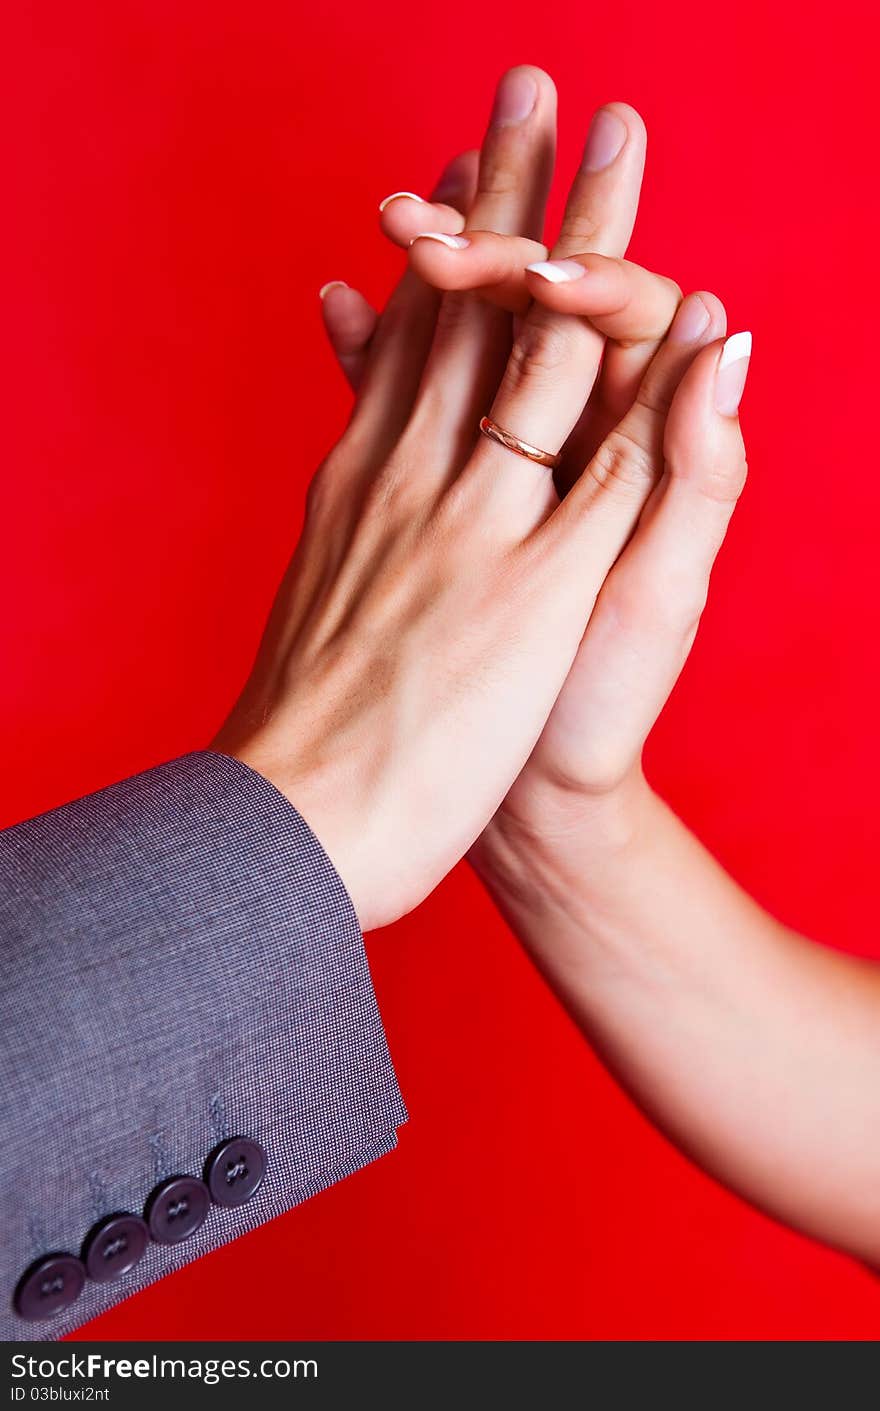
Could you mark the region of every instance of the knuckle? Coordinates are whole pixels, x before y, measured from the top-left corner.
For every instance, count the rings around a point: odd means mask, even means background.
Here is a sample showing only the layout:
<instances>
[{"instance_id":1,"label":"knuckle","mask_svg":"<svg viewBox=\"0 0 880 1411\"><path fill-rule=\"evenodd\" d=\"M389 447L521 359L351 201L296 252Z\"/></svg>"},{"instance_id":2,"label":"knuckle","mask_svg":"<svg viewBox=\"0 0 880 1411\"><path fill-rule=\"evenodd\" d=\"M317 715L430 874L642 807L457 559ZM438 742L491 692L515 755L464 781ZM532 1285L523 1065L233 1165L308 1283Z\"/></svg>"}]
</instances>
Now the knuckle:
<instances>
[{"instance_id":1,"label":"knuckle","mask_svg":"<svg viewBox=\"0 0 880 1411\"><path fill-rule=\"evenodd\" d=\"M658 369L656 373L648 371L638 392L636 405L655 418L665 418L670 408L676 385L671 378Z\"/></svg>"},{"instance_id":2,"label":"knuckle","mask_svg":"<svg viewBox=\"0 0 880 1411\"><path fill-rule=\"evenodd\" d=\"M735 458L710 467L703 485L704 493L714 499L729 503L735 503L744 489L748 473L746 455L742 453Z\"/></svg>"},{"instance_id":3,"label":"knuckle","mask_svg":"<svg viewBox=\"0 0 880 1411\"><path fill-rule=\"evenodd\" d=\"M541 322L526 320L521 327L510 354L507 373L514 386L527 379L556 373L570 361L572 350L571 343L564 326L554 322Z\"/></svg>"},{"instance_id":4,"label":"knuckle","mask_svg":"<svg viewBox=\"0 0 880 1411\"><path fill-rule=\"evenodd\" d=\"M636 336L620 338L616 340L623 348L640 347L650 343L655 344L665 339L684 297L681 286L672 278L652 273L650 279L653 285L651 306L652 312L640 321L640 327ZM626 307L631 310L639 308L641 300L638 283L632 282L628 293ZM651 370L646 375L647 380L651 378Z\"/></svg>"},{"instance_id":5,"label":"knuckle","mask_svg":"<svg viewBox=\"0 0 880 1411\"><path fill-rule=\"evenodd\" d=\"M689 464L680 465L674 453L669 458L670 474L684 480L690 480L704 498L732 508L738 500L745 486L748 474L748 468L745 452L736 456L702 464L695 468Z\"/></svg>"},{"instance_id":6,"label":"knuckle","mask_svg":"<svg viewBox=\"0 0 880 1411\"><path fill-rule=\"evenodd\" d=\"M609 435L595 453L585 472L601 491L635 499L642 499L654 484L658 473L658 465L656 455L623 429L619 427Z\"/></svg>"},{"instance_id":7,"label":"knuckle","mask_svg":"<svg viewBox=\"0 0 880 1411\"><path fill-rule=\"evenodd\" d=\"M603 223L591 212L580 209L566 212L559 238L558 247L565 255L576 254L591 250L601 243L600 238Z\"/></svg>"},{"instance_id":8,"label":"knuckle","mask_svg":"<svg viewBox=\"0 0 880 1411\"><path fill-rule=\"evenodd\" d=\"M487 148L484 152L480 170L478 200L484 197L508 197L519 194L521 183L521 177L519 169L508 153L494 153Z\"/></svg>"}]
</instances>

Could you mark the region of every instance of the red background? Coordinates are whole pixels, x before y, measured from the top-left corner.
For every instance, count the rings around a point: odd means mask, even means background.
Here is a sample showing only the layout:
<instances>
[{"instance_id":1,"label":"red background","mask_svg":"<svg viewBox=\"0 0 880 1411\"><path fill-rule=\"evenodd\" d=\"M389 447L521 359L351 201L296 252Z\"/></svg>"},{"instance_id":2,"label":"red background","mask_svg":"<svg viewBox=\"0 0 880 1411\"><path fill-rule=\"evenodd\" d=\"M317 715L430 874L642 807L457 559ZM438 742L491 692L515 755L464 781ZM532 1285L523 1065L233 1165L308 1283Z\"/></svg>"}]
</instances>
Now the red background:
<instances>
[{"instance_id":1,"label":"red background","mask_svg":"<svg viewBox=\"0 0 880 1411\"><path fill-rule=\"evenodd\" d=\"M297 529L305 480L343 420L348 399L321 339L317 287L341 276L381 300L400 263L376 232L376 202L400 186L424 191L448 154L478 142L497 74L524 59L548 67L561 89L561 175L572 173L593 105L615 97L638 105L652 134L636 256L692 287L712 287L726 299L733 328L753 328L755 351L745 414L752 472L692 660L650 747L655 780L731 869L774 912L833 945L879 955L875 921L878 769L876 403L878 87L873 3L634 4L540 11L518 0L470 5L235 3L230 0L120 0L72 5L33 0L5 17L3 291L5 494L2 573L2 822L20 818L208 741L240 684ZM880 1332L880 1283L855 1264L773 1225L698 1173L646 1124L610 1080L534 976L472 877L461 867L415 916L369 942L377 989L411 1119L396 1153L298 1210L202 1260L89 1325L83 1335L360 1338L869 1338Z\"/></svg>"}]
</instances>

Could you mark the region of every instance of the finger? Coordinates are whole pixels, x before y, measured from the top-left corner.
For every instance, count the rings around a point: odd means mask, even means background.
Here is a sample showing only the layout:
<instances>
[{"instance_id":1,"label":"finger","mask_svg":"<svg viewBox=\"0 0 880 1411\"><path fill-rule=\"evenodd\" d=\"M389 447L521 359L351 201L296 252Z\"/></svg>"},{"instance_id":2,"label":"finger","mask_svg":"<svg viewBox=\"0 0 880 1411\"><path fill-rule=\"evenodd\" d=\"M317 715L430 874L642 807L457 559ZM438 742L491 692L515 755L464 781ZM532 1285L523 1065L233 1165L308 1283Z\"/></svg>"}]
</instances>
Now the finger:
<instances>
[{"instance_id":1,"label":"finger","mask_svg":"<svg viewBox=\"0 0 880 1411\"><path fill-rule=\"evenodd\" d=\"M672 480L705 499L728 507L742 491L746 470L745 454L739 419L739 409L751 360L752 334L740 331L706 352L697 359L675 394L666 423L664 449L667 470Z\"/></svg>"},{"instance_id":2,"label":"finger","mask_svg":"<svg viewBox=\"0 0 880 1411\"><path fill-rule=\"evenodd\" d=\"M509 70L500 81L481 153L477 189L465 229L487 230L539 239L543 224L543 214L552 173L555 146L556 92L548 75L528 65ZM475 295L454 291L444 296L437 332L411 425L415 439L429 434L436 448L446 445L446 467L442 467L439 455L435 461L440 485L456 472L473 446L478 421L495 392L510 345L510 319L508 313L486 304Z\"/></svg>"},{"instance_id":3,"label":"finger","mask_svg":"<svg viewBox=\"0 0 880 1411\"><path fill-rule=\"evenodd\" d=\"M553 455L559 452L577 424L593 386L601 358L604 339L588 322L563 316L550 309L536 305L522 322L490 414L492 420L520 439ZM593 119L581 169L572 186L554 259L591 246L604 254L622 255L634 221L643 169L646 141L644 125L636 112L622 103L601 108ZM545 488L542 496L526 475L509 475L512 452L485 438L475 451L470 471L481 484L478 491L497 516L497 523L527 533L552 503Z\"/></svg>"},{"instance_id":4,"label":"finger","mask_svg":"<svg viewBox=\"0 0 880 1411\"><path fill-rule=\"evenodd\" d=\"M467 234L450 235L432 230L415 235L410 248L410 266L426 282L441 290L470 290L512 312L524 312L531 304L531 295L526 283L525 271L530 262L544 260L547 247L526 238L483 231L468 230Z\"/></svg>"},{"instance_id":5,"label":"finger","mask_svg":"<svg viewBox=\"0 0 880 1411\"><path fill-rule=\"evenodd\" d=\"M586 142L581 168L573 185L553 259L563 258L585 249L614 256L624 256L634 227L644 170L647 141L645 125L637 111L625 103L609 103L595 113ZM589 390L566 446L556 482L564 492L632 401L657 344L632 354L608 345L589 331L580 336L585 377ZM595 398L589 399L601 370L601 383Z\"/></svg>"},{"instance_id":6,"label":"finger","mask_svg":"<svg viewBox=\"0 0 880 1411\"><path fill-rule=\"evenodd\" d=\"M565 450L575 475L596 445L632 404L640 383L661 340L665 337L681 301L681 291L676 282L625 260L612 260L600 255L575 255L562 260L553 260L533 265L526 271L529 291L539 303L560 313L576 314L589 320L594 328L612 342L605 345L599 386L588 420L583 419Z\"/></svg>"},{"instance_id":7,"label":"finger","mask_svg":"<svg viewBox=\"0 0 880 1411\"><path fill-rule=\"evenodd\" d=\"M545 209L555 158L556 114L556 91L551 79L540 69L524 65L507 71L499 84L490 121L481 151L476 193L468 214L467 227L539 239L543 231Z\"/></svg>"},{"instance_id":8,"label":"finger","mask_svg":"<svg viewBox=\"0 0 880 1411\"><path fill-rule=\"evenodd\" d=\"M447 168L428 201L415 192L403 191L395 192L384 198L379 207L381 231L394 243L406 249L415 236L427 230L456 234L463 228L466 215L472 204L476 192L479 162L479 151L469 150L459 155Z\"/></svg>"},{"instance_id":9,"label":"finger","mask_svg":"<svg viewBox=\"0 0 880 1411\"><path fill-rule=\"evenodd\" d=\"M585 616L589 614L603 580L626 543L664 467L664 433L667 415L679 384L701 348L723 333L726 320L723 306L715 296L702 292L690 295L681 306L667 336L644 377L634 404L600 447L564 501L538 535L558 541L560 535L586 570L582 575ZM704 328L694 337L693 309L699 304L710 314Z\"/></svg>"},{"instance_id":10,"label":"finger","mask_svg":"<svg viewBox=\"0 0 880 1411\"><path fill-rule=\"evenodd\" d=\"M352 390L357 391L363 378L369 352L369 346L380 316L359 292L340 281L331 281L319 290L322 306L322 316L330 344Z\"/></svg>"},{"instance_id":11,"label":"finger","mask_svg":"<svg viewBox=\"0 0 880 1411\"><path fill-rule=\"evenodd\" d=\"M320 292L324 322L329 340L344 374L353 390L358 391L365 373L370 353L370 344L380 317L359 292L352 290L342 281L336 280L324 285ZM421 208L435 213L449 208L437 204L436 197L447 194L450 200L457 200L465 211L471 202L476 183L477 152L465 152L452 160L444 170L432 194L433 203L407 193L396 193L381 203L380 211L398 198L408 197ZM457 215L458 225L463 224L463 217Z\"/></svg>"},{"instance_id":12,"label":"finger","mask_svg":"<svg viewBox=\"0 0 880 1411\"><path fill-rule=\"evenodd\" d=\"M432 286L443 289L469 289L515 313L527 312L534 298L555 312L586 317L597 331L615 343L605 347L602 375L602 405L607 431L632 402L648 364L671 323L682 297L678 284L628 261L586 253L560 261L546 261L544 247L525 239L469 230L466 236L432 232L416 235L410 250L410 265ZM535 253L542 257L536 263L528 263Z\"/></svg>"},{"instance_id":13,"label":"finger","mask_svg":"<svg viewBox=\"0 0 880 1411\"><path fill-rule=\"evenodd\" d=\"M358 397L350 429L360 440L362 473L369 475L400 437L410 415L434 335L441 296L407 269L393 292L367 344L356 354L351 350L349 355L355 359ZM434 190L466 207L473 197L474 164L470 153L464 153L454 158L443 171Z\"/></svg>"},{"instance_id":14,"label":"finger","mask_svg":"<svg viewBox=\"0 0 880 1411\"><path fill-rule=\"evenodd\" d=\"M704 349L686 372L674 396L666 423L664 439L665 472L642 515L636 532L607 587L619 604L627 595L653 596L653 611L646 607L636 628L645 636L661 624L671 639L667 665L654 684L653 697L659 709L692 644L708 590L710 574L746 480L747 464L738 412L751 356L751 333L737 333Z\"/></svg>"},{"instance_id":15,"label":"finger","mask_svg":"<svg viewBox=\"0 0 880 1411\"><path fill-rule=\"evenodd\" d=\"M429 202L411 192L397 192L386 198L380 206L380 229L394 243L405 249L423 230L434 230L452 235L461 231L465 223L465 215L461 210L441 203Z\"/></svg>"},{"instance_id":16,"label":"finger","mask_svg":"<svg viewBox=\"0 0 880 1411\"><path fill-rule=\"evenodd\" d=\"M613 101L598 110L592 120L580 169L573 184L553 257L558 260L586 249L611 256L624 256L635 224L644 170L647 142L646 126L637 111L627 104ZM583 360L585 391L582 407L566 444L557 482L565 491L605 434L629 406L655 349L649 348L647 358L625 354L621 357L589 328L578 335L572 332L572 357L577 353ZM602 386L587 406L601 368ZM605 396L616 389L617 396Z\"/></svg>"},{"instance_id":17,"label":"finger","mask_svg":"<svg viewBox=\"0 0 880 1411\"><path fill-rule=\"evenodd\" d=\"M566 778L572 783L619 780L632 767L688 656L707 597L711 571L746 477L745 451L734 404L742 389L750 344L750 335L736 335L722 346L716 342L699 353L684 375L674 395L664 434L665 471L641 514L636 530L605 582L561 696L539 745L548 760L564 759ZM723 411L718 410L719 364L728 359L720 374Z\"/></svg>"},{"instance_id":18,"label":"finger","mask_svg":"<svg viewBox=\"0 0 880 1411\"><path fill-rule=\"evenodd\" d=\"M558 240L553 249L553 258L557 259L586 250L613 256L623 256L629 243L636 218L646 155L647 135L644 123L637 111L628 104L614 101L598 109L592 120L579 170L572 184Z\"/></svg>"},{"instance_id":19,"label":"finger","mask_svg":"<svg viewBox=\"0 0 880 1411\"><path fill-rule=\"evenodd\" d=\"M546 307L562 314L574 314L587 318L600 333L619 342L657 341L665 337L682 297L679 286L672 280L624 259L607 257L599 254L583 254L560 260L550 260L528 265L524 273L529 295Z\"/></svg>"}]
</instances>

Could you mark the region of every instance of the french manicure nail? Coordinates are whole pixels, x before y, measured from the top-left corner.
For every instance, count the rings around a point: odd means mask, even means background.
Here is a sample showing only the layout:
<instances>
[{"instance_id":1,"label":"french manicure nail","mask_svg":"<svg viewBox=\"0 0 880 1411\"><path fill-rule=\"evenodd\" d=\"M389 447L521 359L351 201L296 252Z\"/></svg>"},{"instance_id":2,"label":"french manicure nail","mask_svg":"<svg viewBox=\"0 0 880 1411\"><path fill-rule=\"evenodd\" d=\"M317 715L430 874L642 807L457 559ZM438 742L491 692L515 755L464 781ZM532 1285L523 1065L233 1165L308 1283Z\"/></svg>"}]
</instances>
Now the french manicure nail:
<instances>
[{"instance_id":1,"label":"french manicure nail","mask_svg":"<svg viewBox=\"0 0 880 1411\"><path fill-rule=\"evenodd\" d=\"M396 200L403 198L413 200L421 204L426 204L423 198L415 193L408 191L396 191L389 195L380 202L378 209L380 213L384 211L389 204Z\"/></svg>"},{"instance_id":2,"label":"french manicure nail","mask_svg":"<svg viewBox=\"0 0 880 1411\"><path fill-rule=\"evenodd\" d=\"M497 127L519 122L525 119L534 109L538 94L538 88L535 79L527 70L515 69L504 75L497 89L490 122Z\"/></svg>"},{"instance_id":3,"label":"french manicure nail","mask_svg":"<svg viewBox=\"0 0 880 1411\"><path fill-rule=\"evenodd\" d=\"M723 415L733 416L737 413L746 382L752 348L752 336L750 332L740 332L729 337L723 346L716 373L715 398L716 409Z\"/></svg>"},{"instance_id":4,"label":"french manicure nail","mask_svg":"<svg viewBox=\"0 0 880 1411\"><path fill-rule=\"evenodd\" d=\"M425 232L416 236L409 242L411 247L416 241L425 239L439 242L451 249L465 249L472 243L467 238L436 232Z\"/></svg>"},{"instance_id":5,"label":"french manicure nail","mask_svg":"<svg viewBox=\"0 0 880 1411\"><path fill-rule=\"evenodd\" d=\"M559 284L573 281L582 278L586 273L586 268L575 260L561 260L559 261L541 261L529 265L525 268L530 272L553 284Z\"/></svg>"},{"instance_id":6,"label":"french manicure nail","mask_svg":"<svg viewBox=\"0 0 880 1411\"><path fill-rule=\"evenodd\" d=\"M319 291L319 298L323 301L331 289L336 288L350 288L344 281L334 280L323 285Z\"/></svg>"},{"instance_id":7,"label":"french manicure nail","mask_svg":"<svg viewBox=\"0 0 880 1411\"><path fill-rule=\"evenodd\" d=\"M582 170L594 172L602 170L612 163L624 146L628 135L627 127L619 116L610 110L604 108L597 111L592 120L585 146L582 161Z\"/></svg>"},{"instance_id":8,"label":"french manicure nail","mask_svg":"<svg viewBox=\"0 0 880 1411\"><path fill-rule=\"evenodd\" d=\"M690 343L695 341L706 331L711 321L711 316L707 307L698 295L686 297L677 310L667 336L670 341L677 343Z\"/></svg>"}]
</instances>

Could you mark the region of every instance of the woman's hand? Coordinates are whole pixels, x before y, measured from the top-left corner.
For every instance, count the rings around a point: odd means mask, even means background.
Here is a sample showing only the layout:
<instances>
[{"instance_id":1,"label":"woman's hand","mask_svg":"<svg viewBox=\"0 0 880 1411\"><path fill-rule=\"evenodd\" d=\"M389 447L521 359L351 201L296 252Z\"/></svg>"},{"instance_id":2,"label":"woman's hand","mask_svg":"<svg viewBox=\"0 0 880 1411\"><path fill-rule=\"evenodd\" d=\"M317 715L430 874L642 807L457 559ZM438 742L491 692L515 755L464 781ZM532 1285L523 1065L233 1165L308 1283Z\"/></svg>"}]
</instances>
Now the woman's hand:
<instances>
[{"instance_id":1,"label":"woman's hand","mask_svg":"<svg viewBox=\"0 0 880 1411\"><path fill-rule=\"evenodd\" d=\"M707 596L710 572L746 478L746 463L737 410L748 366L750 335L740 334L700 355L670 409L663 437L639 471L657 477L631 538L604 583L569 676L530 759L474 852L474 862L503 905L507 889L529 887L532 867L546 879L549 869L557 874L560 891L579 883L588 886L591 871L603 868L609 850L627 843L640 824L645 786L641 763L643 745L688 657ZM686 321L692 334L703 322L711 337L724 329L724 310L711 295L699 294L684 301L669 337Z\"/></svg>"},{"instance_id":2,"label":"woman's hand","mask_svg":"<svg viewBox=\"0 0 880 1411\"><path fill-rule=\"evenodd\" d=\"M569 832L584 809L598 840L596 799L613 800L602 812L620 828L619 798L630 799L640 778L642 745L686 659L706 596L710 569L745 478L745 457L736 413L748 366L749 336L740 335L712 355L704 355L660 438L651 443L637 470L650 493L633 536L604 585L566 684L532 755L473 856L484 867L498 831L522 830L528 848L537 840ZM560 479L563 489L577 477L581 453L603 460L609 421L626 413L658 345L675 317L681 293L673 282L595 250L573 254L564 234L550 262L545 247L529 239L466 228L453 203L440 206L400 193L382 203L384 233L409 248L410 267L437 288L476 291L483 298L523 313L540 304L546 328L577 320L605 344L601 374L592 399L568 443ZM693 295L678 312L670 337L710 341L725 333L725 312L714 295ZM632 178L625 165L613 162L603 178L605 201L626 200ZM632 110L615 104L598 112L593 124L603 132ZM336 344L336 307L324 311L332 343ZM597 222L591 243L601 251L603 230Z\"/></svg>"},{"instance_id":3,"label":"woman's hand","mask_svg":"<svg viewBox=\"0 0 880 1411\"><path fill-rule=\"evenodd\" d=\"M638 485L654 482L628 543L604 583L568 678L534 752L472 852L472 858L518 935L571 1014L644 1111L702 1166L770 1213L877 1266L880 1255L877 1213L880 1143L869 1138L880 1121L880 977L877 967L809 943L762 912L720 869L643 782L641 744L686 659L705 599L711 567L746 474L737 410L748 366L749 336L699 351L663 416L667 393L651 380L659 355L622 427L654 425L623 467L607 457L615 432L585 473L604 476L603 497L638 495ZM594 405L626 393L624 369L652 356L647 311L669 291L634 269L563 249L547 264L543 246L467 231L468 247L417 238L409 262L440 287L479 288L483 297L523 311L525 290L552 316L585 321L609 339ZM665 343L714 337L723 329L724 311L712 296L699 294L682 303ZM406 216L409 238L437 226L434 210L401 198L382 213L386 227ZM613 281L641 296L601 303ZM595 437L588 410L579 427ZM335 339L335 308L326 318Z\"/></svg>"},{"instance_id":4,"label":"woman's hand","mask_svg":"<svg viewBox=\"0 0 880 1411\"><path fill-rule=\"evenodd\" d=\"M692 401L718 351L693 358L717 332L717 319L692 338L687 321L663 343L647 370L637 402L607 438L561 504L549 472L475 432L487 408L495 421L550 452L561 450L580 420L599 366L601 341L589 326L536 309L523 319L511 348L509 316L471 295L437 296L411 274L403 279L370 343L351 424L312 484L304 534L274 607L253 675L215 744L271 778L300 809L337 865L365 928L387 923L419 902L483 831L534 748L572 665L602 582L629 538L650 492L667 409L676 396ZM539 234L551 167L556 94L540 70L517 69L502 80L468 223L534 239ZM634 219L645 140L634 114L619 161L628 178L609 208L607 173L584 169L575 180L560 240L563 248L578 248L588 223L611 254L622 253Z\"/></svg>"}]
</instances>

